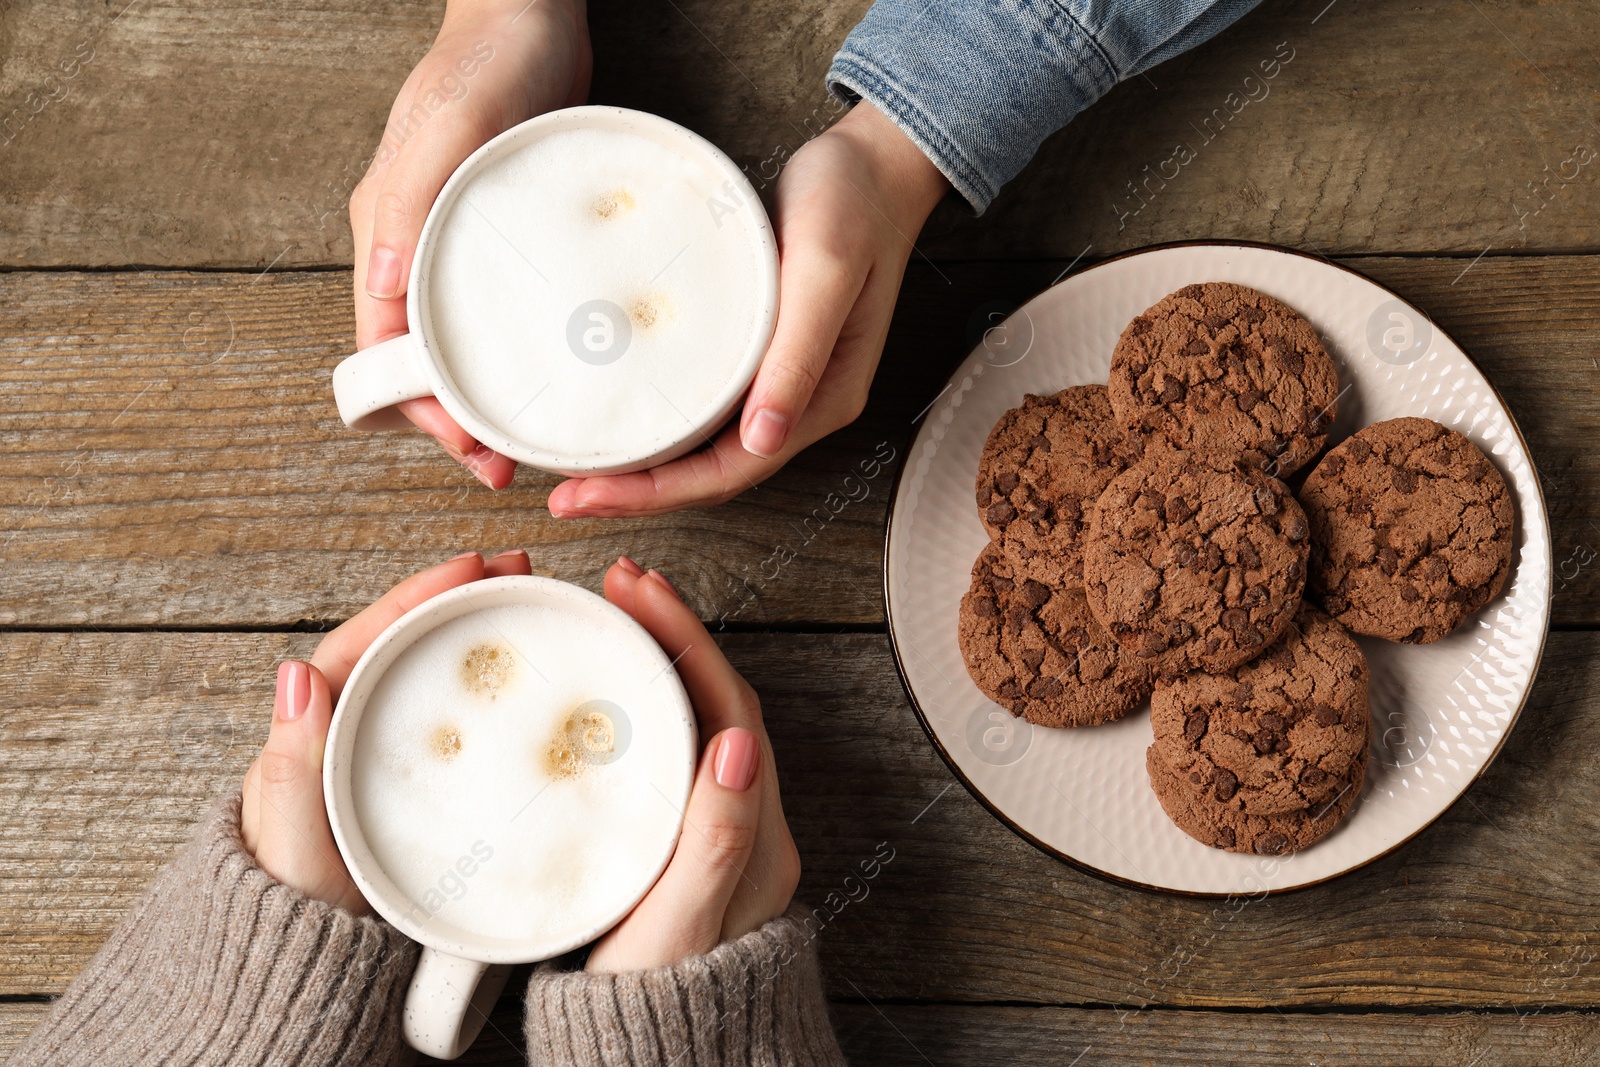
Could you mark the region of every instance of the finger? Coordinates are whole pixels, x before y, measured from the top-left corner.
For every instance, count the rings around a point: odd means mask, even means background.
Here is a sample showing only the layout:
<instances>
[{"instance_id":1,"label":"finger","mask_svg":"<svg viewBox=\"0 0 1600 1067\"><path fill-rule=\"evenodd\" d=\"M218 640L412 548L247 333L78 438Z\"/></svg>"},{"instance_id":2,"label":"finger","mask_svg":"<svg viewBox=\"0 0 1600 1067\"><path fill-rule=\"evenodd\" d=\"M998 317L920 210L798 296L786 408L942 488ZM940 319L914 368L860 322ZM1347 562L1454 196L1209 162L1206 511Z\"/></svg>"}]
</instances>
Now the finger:
<instances>
[{"instance_id":1,"label":"finger","mask_svg":"<svg viewBox=\"0 0 1600 1067\"><path fill-rule=\"evenodd\" d=\"M623 555L607 570L604 580L604 594L607 600L631 615L633 614L633 592L638 579L644 576L644 571L634 561Z\"/></svg>"},{"instance_id":2,"label":"finger","mask_svg":"<svg viewBox=\"0 0 1600 1067\"><path fill-rule=\"evenodd\" d=\"M479 481L495 491L510 486L516 468L515 461L494 451L479 442L463 429L433 396L400 402L397 407L414 425L437 439L448 454L472 472Z\"/></svg>"},{"instance_id":3,"label":"finger","mask_svg":"<svg viewBox=\"0 0 1600 1067\"><path fill-rule=\"evenodd\" d=\"M484 577L484 561L478 553L470 552L403 580L371 605L332 631L321 641L311 661L325 677L335 696L341 691L355 663L381 632L407 611L444 591Z\"/></svg>"},{"instance_id":4,"label":"finger","mask_svg":"<svg viewBox=\"0 0 1600 1067\"><path fill-rule=\"evenodd\" d=\"M632 616L652 635L674 666L694 707L703 737L737 726L765 735L758 696L727 659L697 616L684 603L669 582L658 572L652 571L635 583Z\"/></svg>"},{"instance_id":5,"label":"finger","mask_svg":"<svg viewBox=\"0 0 1600 1067\"><path fill-rule=\"evenodd\" d=\"M255 786L259 807L255 857L258 864L277 880L318 900L364 912L365 906L351 884L329 827L322 785L323 754L333 709L328 683L316 669L300 661L287 661L280 665L272 726L259 758Z\"/></svg>"},{"instance_id":6,"label":"finger","mask_svg":"<svg viewBox=\"0 0 1600 1067\"><path fill-rule=\"evenodd\" d=\"M748 730L733 728L718 734L706 748L684 816L684 824L674 855L655 886L624 922L612 949L590 958L598 970L640 969L661 966L708 952L719 943L728 903L743 879L754 846L761 814L762 792L757 785L763 768L758 738Z\"/></svg>"},{"instance_id":7,"label":"finger","mask_svg":"<svg viewBox=\"0 0 1600 1067\"><path fill-rule=\"evenodd\" d=\"M864 284L870 259L866 256L846 257L827 253L824 235L791 226L785 236L785 246L780 268L779 314L773 338L744 405L739 437L745 451L767 459L779 455L801 419L826 368L842 328Z\"/></svg>"},{"instance_id":8,"label":"finger","mask_svg":"<svg viewBox=\"0 0 1600 1067\"><path fill-rule=\"evenodd\" d=\"M784 461L803 447L798 435L792 435L779 456L767 459L753 455L741 445L737 428L731 426L723 430L708 447L649 470L625 474L567 480L552 490L546 504L555 518L586 516L609 517L655 515L688 507L718 504L754 487L781 468Z\"/></svg>"},{"instance_id":9,"label":"finger","mask_svg":"<svg viewBox=\"0 0 1600 1067\"><path fill-rule=\"evenodd\" d=\"M511 575L531 575L531 562L526 551L521 549L513 549L499 554L485 561L484 566L484 574L485 578Z\"/></svg>"}]
</instances>

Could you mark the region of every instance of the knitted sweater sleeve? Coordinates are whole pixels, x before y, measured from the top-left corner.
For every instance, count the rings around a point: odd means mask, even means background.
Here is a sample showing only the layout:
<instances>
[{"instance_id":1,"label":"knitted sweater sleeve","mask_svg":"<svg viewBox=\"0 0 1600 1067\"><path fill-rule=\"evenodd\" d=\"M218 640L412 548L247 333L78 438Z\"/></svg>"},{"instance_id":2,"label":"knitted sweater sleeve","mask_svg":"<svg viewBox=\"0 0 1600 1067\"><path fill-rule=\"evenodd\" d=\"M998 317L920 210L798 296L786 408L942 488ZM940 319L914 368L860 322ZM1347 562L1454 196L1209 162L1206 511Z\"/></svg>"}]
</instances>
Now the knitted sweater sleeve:
<instances>
[{"instance_id":1,"label":"knitted sweater sleeve","mask_svg":"<svg viewBox=\"0 0 1600 1067\"><path fill-rule=\"evenodd\" d=\"M828 1017L814 937L795 908L790 913L737 940L724 943L707 954L653 970L616 974L591 974L540 967L531 980L527 996L526 1035L532 1065L675 1067L842 1067L846 1064Z\"/></svg>"},{"instance_id":2,"label":"knitted sweater sleeve","mask_svg":"<svg viewBox=\"0 0 1600 1067\"><path fill-rule=\"evenodd\" d=\"M403 1058L399 1010L416 961L417 947L380 919L354 917L338 907L315 901L269 877L245 851L240 835L240 796L236 793L217 804L181 855L158 875L151 888L15 1054L13 1065L108 1067L152 1063L335 1067L393 1063Z\"/></svg>"}]
</instances>

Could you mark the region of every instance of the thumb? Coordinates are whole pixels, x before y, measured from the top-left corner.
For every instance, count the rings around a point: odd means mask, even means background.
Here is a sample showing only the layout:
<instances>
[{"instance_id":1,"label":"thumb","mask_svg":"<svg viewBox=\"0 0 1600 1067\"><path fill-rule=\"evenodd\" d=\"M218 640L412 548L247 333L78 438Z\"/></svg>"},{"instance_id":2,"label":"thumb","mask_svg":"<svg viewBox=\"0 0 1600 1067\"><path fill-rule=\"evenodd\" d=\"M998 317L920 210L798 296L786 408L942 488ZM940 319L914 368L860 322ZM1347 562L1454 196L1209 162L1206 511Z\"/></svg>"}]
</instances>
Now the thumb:
<instances>
[{"instance_id":1,"label":"thumb","mask_svg":"<svg viewBox=\"0 0 1600 1067\"><path fill-rule=\"evenodd\" d=\"M740 439L745 450L764 459L777 456L800 421L827 366L842 327L864 283L867 263L840 262L837 257L823 252L822 234L786 233L785 255L780 265L779 313L772 341L749 393L740 425Z\"/></svg>"},{"instance_id":2,"label":"thumb","mask_svg":"<svg viewBox=\"0 0 1600 1067\"><path fill-rule=\"evenodd\" d=\"M587 967L592 971L625 971L662 966L708 952L719 943L724 915L736 887L746 878L761 811L761 751L756 734L739 726L720 732L706 748L685 814L684 827L671 862L649 894L592 954Z\"/></svg>"},{"instance_id":3,"label":"thumb","mask_svg":"<svg viewBox=\"0 0 1600 1067\"><path fill-rule=\"evenodd\" d=\"M323 755L332 715L331 694L323 674L308 663L288 660L280 665L272 726L257 764L254 786L258 792L255 860L273 878L313 898L345 907L359 914L367 908L351 882L332 836L326 811L322 783Z\"/></svg>"}]
</instances>

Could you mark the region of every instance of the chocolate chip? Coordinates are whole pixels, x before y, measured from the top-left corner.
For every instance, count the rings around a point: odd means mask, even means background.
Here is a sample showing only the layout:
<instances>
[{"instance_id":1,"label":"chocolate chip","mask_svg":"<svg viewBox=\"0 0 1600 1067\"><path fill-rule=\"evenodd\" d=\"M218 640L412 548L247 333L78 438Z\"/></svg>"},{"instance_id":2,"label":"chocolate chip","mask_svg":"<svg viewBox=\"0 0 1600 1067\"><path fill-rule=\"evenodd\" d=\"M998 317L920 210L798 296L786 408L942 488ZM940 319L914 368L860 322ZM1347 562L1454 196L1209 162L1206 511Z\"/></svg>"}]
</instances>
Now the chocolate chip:
<instances>
[{"instance_id":1,"label":"chocolate chip","mask_svg":"<svg viewBox=\"0 0 1600 1067\"><path fill-rule=\"evenodd\" d=\"M1262 715L1259 720L1261 727L1265 730L1274 733L1282 733L1287 725L1284 719L1276 713L1269 712Z\"/></svg>"},{"instance_id":2,"label":"chocolate chip","mask_svg":"<svg viewBox=\"0 0 1600 1067\"><path fill-rule=\"evenodd\" d=\"M999 614L998 607L992 598L979 596L973 601L973 611L976 616L982 618L993 618Z\"/></svg>"},{"instance_id":3,"label":"chocolate chip","mask_svg":"<svg viewBox=\"0 0 1600 1067\"><path fill-rule=\"evenodd\" d=\"M1225 769L1218 769L1214 781L1215 796L1220 801L1225 802L1231 800L1238 790L1238 780L1233 773Z\"/></svg>"},{"instance_id":4,"label":"chocolate chip","mask_svg":"<svg viewBox=\"0 0 1600 1067\"><path fill-rule=\"evenodd\" d=\"M1351 457L1362 462L1372 454L1372 448L1367 442L1358 437L1353 437L1344 444Z\"/></svg>"},{"instance_id":5,"label":"chocolate chip","mask_svg":"<svg viewBox=\"0 0 1600 1067\"><path fill-rule=\"evenodd\" d=\"M1226 327L1229 323L1228 317L1214 312L1206 314L1203 318L1204 323L1214 331L1220 331Z\"/></svg>"},{"instance_id":6,"label":"chocolate chip","mask_svg":"<svg viewBox=\"0 0 1600 1067\"><path fill-rule=\"evenodd\" d=\"M1044 649L1030 648L1022 650L1019 657L1029 671L1037 671L1045 657Z\"/></svg>"},{"instance_id":7,"label":"chocolate chip","mask_svg":"<svg viewBox=\"0 0 1600 1067\"><path fill-rule=\"evenodd\" d=\"M1339 711L1326 703L1316 705L1314 712L1315 723L1319 726L1325 728L1333 726L1340 721Z\"/></svg>"},{"instance_id":8,"label":"chocolate chip","mask_svg":"<svg viewBox=\"0 0 1600 1067\"><path fill-rule=\"evenodd\" d=\"M1297 543L1306 539L1309 535L1309 529L1305 518L1300 515L1291 515L1285 523L1283 529L1283 533L1291 543Z\"/></svg>"},{"instance_id":9,"label":"chocolate chip","mask_svg":"<svg viewBox=\"0 0 1600 1067\"><path fill-rule=\"evenodd\" d=\"M995 481L995 488L1003 495L1009 495L1018 485L1020 481L1019 475L1013 471L1008 471L999 475Z\"/></svg>"},{"instance_id":10,"label":"chocolate chip","mask_svg":"<svg viewBox=\"0 0 1600 1067\"><path fill-rule=\"evenodd\" d=\"M1418 483L1416 474L1403 468L1391 468L1391 481L1394 488L1402 494L1410 494L1416 491Z\"/></svg>"},{"instance_id":11,"label":"chocolate chip","mask_svg":"<svg viewBox=\"0 0 1600 1067\"><path fill-rule=\"evenodd\" d=\"M1252 569L1259 568L1262 562L1259 555L1250 542L1246 541L1241 541L1236 551L1238 561L1242 566Z\"/></svg>"},{"instance_id":12,"label":"chocolate chip","mask_svg":"<svg viewBox=\"0 0 1600 1067\"><path fill-rule=\"evenodd\" d=\"M1166 640L1162 635L1153 632L1144 634L1139 650L1140 656L1151 657L1159 655L1167 650L1168 644Z\"/></svg>"},{"instance_id":13,"label":"chocolate chip","mask_svg":"<svg viewBox=\"0 0 1600 1067\"><path fill-rule=\"evenodd\" d=\"M1171 496L1166 499L1165 516L1169 523L1181 523L1186 521L1195 514L1195 510L1182 496Z\"/></svg>"},{"instance_id":14,"label":"chocolate chip","mask_svg":"<svg viewBox=\"0 0 1600 1067\"><path fill-rule=\"evenodd\" d=\"M1268 485L1259 485L1255 487L1253 495L1260 512L1265 515L1274 515L1279 511L1280 506L1276 495Z\"/></svg>"},{"instance_id":15,"label":"chocolate chip","mask_svg":"<svg viewBox=\"0 0 1600 1067\"><path fill-rule=\"evenodd\" d=\"M1398 568L1399 557L1395 549L1384 547L1378 550L1377 555L1378 565L1385 575L1393 576Z\"/></svg>"},{"instance_id":16,"label":"chocolate chip","mask_svg":"<svg viewBox=\"0 0 1600 1067\"><path fill-rule=\"evenodd\" d=\"M1257 585L1246 588L1241 599L1243 603L1250 607L1258 607L1266 605L1270 599L1270 592L1265 586Z\"/></svg>"},{"instance_id":17,"label":"chocolate chip","mask_svg":"<svg viewBox=\"0 0 1600 1067\"><path fill-rule=\"evenodd\" d=\"M1421 594L1413 585L1407 584L1401 587L1399 591L1401 598L1408 602L1415 602L1421 599Z\"/></svg>"},{"instance_id":18,"label":"chocolate chip","mask_svg":"<svg viewBox=\"0 0 1600 1067\"><path fill-rule=\"evenodd\" d=\"M1285 573L1289 580L1293 581L1298 580L1303 572L1303 567L1299 560L1294 560L1289 563L1285 569Z\"/></svg>"},{"instance_id":19,"label":"chocolate chip","mask_svg":"<svg viewBox=\"0 0 1600 1067\"><path fill-rule=\"evenodd\" d=\"M1203 356L1209 353L1210 349L1209 345L1203 340L1196 340L1189 343L1185 349L1185 354L1192 356Z\"/></svg>"},{"instance_id":20,"label":"chocolate chip","mask_svg":"<svg viewBox=\"0 0 1600 1067\"><path fill-rule=\"evenodd\" d=\"M1002 697L1008 699L1014 699L1022 696L1022 691L1018 684L1014 678L1009 678L997 687L997 693Z\"/></svg>"},{"instance_id":21,"label":"chocolate chip","mask_svg":"<svg viewBox=\"0 0 1600 1067\"><path fill-rule=\"evenodd\" d=\"M1238 704L1242 706L1248 703L1251 699L1253 695L1253 687L1248 683L1241 682L1235 685L1233 692L1233 700Z\"/></svg>"},{"instance_id":22,"label":"chocolate chip","mask_svg":"<svg viewBox=\"0 0 1600 1067\"><path fill-rule=\"evenodd\" d=\"M1304 771L1301 776L1302 783L1311 787L1315 787L1322 784L1328 777L1327 773L1315 766L1311 766Z\"/></svg>"},{"instance_id":23,"label":"chocolate chip","mask_svg":"<svg viewBox=\"0 0 1600 1067\"><path fill-rule=\"evenodd\" d=\"M1257 852L1261 854L1272 855L1280 854L1289 849L1290 841L1283 833L1274 831L1267 834L1257 842Z\"/></svg>"},{"instance_id":24,"label":"chocolate chip","mask_svg":"<svg viewBox=\"0 0 1600 1067\"><path fill-rule=\"evenodd\" d=\"M1216 829L1216 839L1218 844L1224 848L1233 848L1236 844L1236 838L1233 829L1229 827L1223 826Z\"/></svg>"},{"instance_id":25,"label":"chocolate chip","mask_svg":"<svg viewBox=\"0 0 1600 1067\"><path fill-rule=\"evenodd\" d=\"M1247 413L1263 401L1263 393L1254 389L1241 392L1237 398L1237 404L1241 411Z\"/></svg>"},{"instance_id":26,"label":"chocolate chip","mask_svg":"<svg viewBox=\"0 0 1600 1067\"><path fill-rule=\"evenodd\" d=\"M1188 567L1193 565L1198 558L1198 554L1192 545L1186 542L1179 542L1173 545L1172 553L1174 561L1181 567Z\"/></svg>"},{"instance_id":27,"label":"chocolate chip","mask_svg":"<svg viewBox=\"0 0 1600 1067\"><path fill-rule=\"evenodd\" d=\"M1329 614L1336 616L1348 610L1350 606L1348 599L1343 596L1330 594L1324 598L1323 605Z\"/></svg>"},{"instance_id":28,"label":"chocolate chip","mask_svg":"<svg viewBox=\"0 0 1600 1067\"><path fill-rule=\"evenodd\" d=\"M1040 434L1033 437L1030 442L1031 448L1036 451L1047 452L1051 452L1051 442L1047 436Z\"/></svg>"},{"instance_id":29,"label":"chocolate chip","mask_svg":"<svg viewBox=\"0 0 1600 1067\"><path fill-rule=\"evenodd\" d=\"M1299 351L1291 346L1285 346L1277 351L1291 374L1298 376L1304 371L1304 357Z\"/></svg>"},{"instance_id":30,"label":"chocolate chip","mask_svg":"<svg viewBox=\"0 0 1600 1067\"><path fill-rule=\"evenodd\" d=\"M1206 569L1212 571L1218 570L1222 566L1223 558L1220 548L1213 542L1208 542L1203 548L1203 557Z\"/></svg>"},{"instance_id":31,"label":"chocolate chip","mask_svg":"<svg viewBox=\"0 0 1600 1067\"><path fill-rule=\"evenodd\" d=\"M1051 593L1049 586L1032 579L1028 579L1022 584L1021 593L1024 602L1032 609L1037 609L1045 604L1049 600Z\"/></svg>"},{"instance_id":32,"label":"chocolate chip","mask_svg":"<svg viewBox=\"0 0 1600 1067\"><path fill-rule=\"evenodd\" d=\"M1145 490L1138 495L1137 506L1160 513L1164 511L1165 501L1163 494L1152 490Z\"/></svg>"},{"instance_id":33,"label":"chocolate chip","mask_svg":"<svg viewBox=\"0 0 1600 1067\"><path fill-rule=\"evenodd\" d=\"M1246 322L1255 323L1261 322L1265 316L1263 312L1256 308L1247 305L1242 307L1236 312L1236 317L1241 320Z\"/></svg>"},{"instance_id":34,"label":"chocolate chip","mask_svg":"<svg viewBox=\"0 0 1600 1067\"><path fill-rule=\"evenodd\" d=\"M1047 522L1051 516L1051 510L1048 505L1041 503L1030 503L1022 510L1022 516L1031 523L1040 523Z\"/></svg>"},{"instance_id":35,"label":"chocolate chip","mask_svg":"<svg viewBox=\"0 0 1600 1067\"><path fill-rule=\"evenodd\" d=\"M1016 518L1017 512L1014 506L1007 501L1000 501L990 506L986 512L986 517L990 524L1003 525L1010 523Z\"/></svg>"},{"instance_id":36,"label":"chocolate chip","mask_svg":"<svg viewBox=\"0 0 1600 1067\"><path fill-rule=\"evenodd\" d=\"M1204 712L1196 710L1189 713L1185 718L1184 737L1190 743L1198 742L1205 735L1208 725L1208 718Z\"/></svg>"},{"instance_id":37,"label":"chocolate chip","mask_svg":"<svg viewBox=\"0 0 1600 1067\"><path fill-rule=\"evenodd\" d=\"M1319 468L1331 476L1337 476L1343 471L1345 464L1344 458L1340 455L1336 454L1330 454L1323 461Z\"/></svg>"},{"instance_id":38,"label":"chocolate chip","mask_svg":"<svg viewBox=\"0 0 1600 1067\"><path fill-rule=\"evenodd\" d=\"M1236 636L1239 643L1246 648L1257 648L1265 643L1265 637L1257 628L1252 626L1239 631Z\"/></svg>"},{"instance_id":39,"label":"chocolate chip","mask_svg":"<svg viewBox=\"0 0 1600 1067\"><path fill-rule=\"evenodd\" d=\"M1058 696L1063 690L1062 682L1055 678L1046 678L1042 679L1035 679L1028 687L1028 696L1035 698L1050 698Z\"/></svg>"},{"instance_id":40,"label":"chocolate chip","mask_svg":"<svg viewBox=\"0 0 1600 1067\"><path fill-rule=\"evenodd\" d=\"M1245 611L1238 608L1230 608L1223 612L1221 619L1222 624L1230 630L1238 631L1249 624L1249 616Z\"/></svg>"},{"instance_id":41,"label":"chocolate chip","mask_svg":"<svg viewBox=\"0 0 1600 1067\"><path fill-rule=\"evenodd\" d=\"M1166 635L1169 645L1180 644L1189 640L1193 637L1194 633L1193 627L1185 620L1175 620L1167 625Z\"/></svg>"}]
</instances>

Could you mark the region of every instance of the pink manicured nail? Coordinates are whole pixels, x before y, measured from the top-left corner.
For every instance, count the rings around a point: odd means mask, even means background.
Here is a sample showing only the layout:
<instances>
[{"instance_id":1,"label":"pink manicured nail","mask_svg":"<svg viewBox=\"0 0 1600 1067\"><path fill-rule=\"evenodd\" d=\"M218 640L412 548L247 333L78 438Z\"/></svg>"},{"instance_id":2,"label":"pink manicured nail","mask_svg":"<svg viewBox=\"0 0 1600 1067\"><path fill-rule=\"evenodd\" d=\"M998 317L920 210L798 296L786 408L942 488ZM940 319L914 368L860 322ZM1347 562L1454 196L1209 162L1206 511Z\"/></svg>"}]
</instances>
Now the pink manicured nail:
<instances>
[{"instance_id":1,"label":"pink manicured nail","mask_svg":"<svg viewBox=\"0 0 1600 1067\"><path fill-rule=\"evenodd\" d=\"M310 692L308 664L298 661L285 661L279 666L275 710L280 720L290 721L300 716L309 704Z\"/></svg>"},{"instance_id":2,"label":"pink manicured nail","mask_svg":"<svg viewBox=\"0 0 1600 1067\"><path fill-rule=\"evenodd\" d=\"M681 602L682 598L671 582L662 574L657 570L653 569L648 572L648 576L655 578L671 592Z\"/></svg>"},{"instance_id":3,"label":"pink manicured nail","mask_svg":"<svg viewBox=\"0 0 1600 1067\"><path fill-rule=\"evenodd\" d=\"M504 551L491 558L498 559L510 556L519 555L526 557L526 551L521 549L513 549Z\"/></svg>"},{"instance_id":4,"label":"pink manicured nail","mask_svg":"<svg viewBox=\"0 0 1600 1067\"><path fill-rule=\"evenodd\" d=\"M758 744L754 734L742 728L731 728L723 736L714 764L714 776L720 785L736 791L744 791L751 785L757 768Z\"/></svg>"},{"instance_id":5,"label":"pink manicured nail","mask_svg":"<svg viewBox=\"0 0 1600 1067\"><path fill-rule=\"evenodd\" d=\"M374 247L370 255L366 283L366 290L369 296L380 299L391 299L398 295L401 277L402 262L398 254L392 250L384 247Z\"/></svg>"},{"instance_id":6,"label":"pink manicured nail","mask_svg":"<svg viewBox=\"0 0 1600 1067\"><path fill-rule=\"evenodd\" d=\"M638 578L644 576L645 572L639 565L626 556L620 556L617 561L618 565L628 573L634 577Z\"/></svg>"},{"instance_id":7,"label":"pink manicured nail","mask_svg":"<svg viewBox=\"0 0 1600 1067\"><path fill-rule=\"evenodd\" d=\"M450 562L466 559L479 554L477 551L468 551L451 558Z\"/></svg>"},{"instance_id":8,"label":"pink manicured nail","mask_svg":"<svg viewBox=\"0 0 1600 1067\"><path fill-rule=\"evenodd\" d=\"M760 409L752 419L743 436L743 445L748 451L763 458L770 458L781 450L789 434L789 423L787 419L770 409Z\"/></svg>"}]
</instances>

